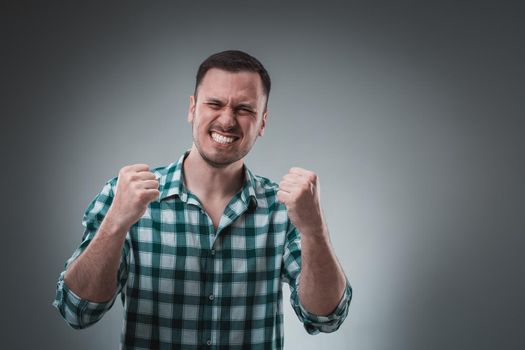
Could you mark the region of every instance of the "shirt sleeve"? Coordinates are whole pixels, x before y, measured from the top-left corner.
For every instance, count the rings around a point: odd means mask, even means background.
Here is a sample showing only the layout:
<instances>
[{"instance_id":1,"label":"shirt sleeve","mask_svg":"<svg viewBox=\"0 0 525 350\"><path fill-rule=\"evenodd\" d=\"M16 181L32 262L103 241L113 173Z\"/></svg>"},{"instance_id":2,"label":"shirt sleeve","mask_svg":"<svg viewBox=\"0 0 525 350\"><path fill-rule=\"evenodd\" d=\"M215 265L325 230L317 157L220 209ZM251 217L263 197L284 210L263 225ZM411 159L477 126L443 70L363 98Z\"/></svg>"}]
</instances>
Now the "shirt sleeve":
<instances>
[{"instance_id":1,"label":"shirt sleeve","mask_svg":"<svg viewBox=\"0 0 525 350\"><path fill-rule=\"evenodd\" d=\"M81 298L68 288L64 280L65 273L67 269L71 264L87 247L96 234L113 200L113 189L116 182L116 177L106 183L101 192L94 198L85 211L82 222L85 229L80 246L76 249L71 257L66 261L64 271L60 274L57 285L55 298L53 305L72 328L79 329L85 328L97 322L113 305L117 296L122 290L127 280L127 257L129 253L129 243L126 238L124 245L117 277L117 290L114 296L109 301L101 303L94 302Z\"/></svg>"},{"instance_id":2,"label":"shirt sleeve","mask_svg":"<svg viewBox=\"0 0 525 350\"><path fill-rule=\"evenodd\" d=\"M301 252L300 235L294 225L290 221L285 244L283 262L283 280L289 284L291 292L290 300L293 309L309 334L316 334L320 332L327 333L333 332L337 330L343 322L347 316L352 295L352 288L347 278L346 280L346 286L342 297L338 305L331 314L324 316L316 315L309 312L301 304L298 292L300 287L299 285L301 268Z\"/></svg>"}]
</instances>

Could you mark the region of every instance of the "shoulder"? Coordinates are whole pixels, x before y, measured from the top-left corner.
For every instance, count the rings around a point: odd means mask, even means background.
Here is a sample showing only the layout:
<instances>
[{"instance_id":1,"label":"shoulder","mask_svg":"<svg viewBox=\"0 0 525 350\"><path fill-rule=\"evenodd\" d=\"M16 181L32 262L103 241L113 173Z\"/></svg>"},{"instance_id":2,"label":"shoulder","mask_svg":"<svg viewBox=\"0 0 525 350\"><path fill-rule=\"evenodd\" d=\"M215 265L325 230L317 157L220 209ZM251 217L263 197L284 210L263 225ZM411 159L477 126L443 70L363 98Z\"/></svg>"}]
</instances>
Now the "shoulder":
<instances>
[{"instance_id":1,"label":"shoulder","mask_svg":"<svg viewBox=\"0 0 525 350\"><path fill-rule=\"evenodd\" d=\"M276 193L278 189L278 184L271 180L265 177L258 175L253 174L253 178L256 191L259 194L271 194L274 192Z\"/></svg>"},{"instance_id":2,"label":"shoulder","mask_svg":"<svg viewBox=\"0 0 525 350\"><path fill-rule=\"evenodd\" d=\"M279 189L279 185L275 182L265 177L257 175L253 175L252 177L256 194L257 204L259 213L263 213L269 217L272 223L272 224L281 225L283 232L288 232L288 228L289 220L286 206L278 200L277 193Z\"/></svg>"},{"instance_id":3,"label":"shoulder","mask_svg":"<svg viewBox=\"0 0 525 350\"><path fill-rule=\"evenodd\" d=\"M176 167L176 163L170 163L172 164L162 166L158 166L150 169L150 170L156 177L158 179L165 177L169 174L168 173L175 171Z\"/></svg>"},{"instance_id":4,"label":"shoulder","mask_svg":"<svg viewBox=\"0 0 525 350\"><path fill-rule=\"evenodd\" d=\"M271 210L281 209L280 207L280 203L277 198L277 192L279 188L278 184L268 178L258 175L252 174L253 186L255 191L255 195L259 206L265 207Z\"/></svg>"}]
</instances>

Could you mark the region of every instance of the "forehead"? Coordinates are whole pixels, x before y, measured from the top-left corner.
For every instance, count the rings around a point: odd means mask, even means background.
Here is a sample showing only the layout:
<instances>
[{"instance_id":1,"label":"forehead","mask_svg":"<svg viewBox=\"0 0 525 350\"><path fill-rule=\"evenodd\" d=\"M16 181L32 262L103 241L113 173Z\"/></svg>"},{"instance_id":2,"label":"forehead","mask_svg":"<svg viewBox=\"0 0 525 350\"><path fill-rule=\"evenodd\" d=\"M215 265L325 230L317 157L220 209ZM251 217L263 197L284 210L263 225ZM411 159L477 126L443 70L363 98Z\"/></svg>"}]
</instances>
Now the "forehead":
<instances>
[{"instance_id":1,"label":"forehead","mask_svg":"<svg viewBox=\"0 0 525 350\"><path fill-rule=\"evenodd\" d=\"M212 96L222 98L236 97L239 98L251 98L256 99L264 96L262 84L262 81L258 73L246 71L235 72L231 72L216 68L212 68L207 71L198 88L198 93L207 96Z\"/></svg>"}]
</instances>

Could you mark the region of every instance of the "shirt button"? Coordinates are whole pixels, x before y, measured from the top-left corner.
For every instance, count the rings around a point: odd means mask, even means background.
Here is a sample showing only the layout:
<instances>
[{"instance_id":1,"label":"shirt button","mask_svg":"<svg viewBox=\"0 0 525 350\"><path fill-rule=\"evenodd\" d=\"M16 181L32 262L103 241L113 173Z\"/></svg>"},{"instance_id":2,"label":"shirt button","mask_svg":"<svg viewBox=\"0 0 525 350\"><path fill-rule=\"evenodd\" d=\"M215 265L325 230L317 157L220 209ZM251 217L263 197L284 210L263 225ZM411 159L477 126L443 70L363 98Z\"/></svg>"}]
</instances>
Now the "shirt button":
<instances>
[{"instance_id":1,"label":"shirt button","mask_svg":"<svg viewBox=\"0 0 525 350\"><path fill-rule=\"evenodd\" d=\"M211 253L212 257L213 256L215 255L215 251L213 248L210 253Z\"/></svg>"},{"instance_id":2,"label":"shirt button","mask_svg":"<svg viewBox=\"0 0 525 350\"><path fill-rule=\"evenodd\" d=\"M212 345L212 343L211 339L208 339L206 342L207 345L210 346Z\"/></svg>"},{"instance_id":3,"label":"shirt button","mask_svg":"<svg viewBox=\"0 0 525 350\"><path fill-rule=\"evenodd\" d=\"M215 299L215 296L212 294L209 295L209 300L212 301Z\"/></svg>"}]
</instances>

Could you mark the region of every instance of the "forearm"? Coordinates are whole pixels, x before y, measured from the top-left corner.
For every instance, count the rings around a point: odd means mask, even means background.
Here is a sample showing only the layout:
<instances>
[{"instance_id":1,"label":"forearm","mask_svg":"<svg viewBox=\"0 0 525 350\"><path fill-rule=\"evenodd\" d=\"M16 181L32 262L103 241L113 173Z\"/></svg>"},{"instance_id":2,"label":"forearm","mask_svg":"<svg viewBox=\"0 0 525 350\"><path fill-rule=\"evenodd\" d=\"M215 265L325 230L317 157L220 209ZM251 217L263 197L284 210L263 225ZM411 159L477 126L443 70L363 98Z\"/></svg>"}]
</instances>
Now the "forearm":
<instances>
[{"instance_id":1,"label":"forearm","mask_svg":"<svg viewBox=\"0 0 525 350\"><path fill-rule=\"evenodd\" d=\"M330 314L337 306L344 292L346 284L346 279L342 269L338 262L334 251L329 239L328 233L326 228L324 228L322 234L306 234L306 232L301 234L301 269L299 291L299 297L301 302L305 309L314 314L322 316Z\"/></svg>"},{"instance_id":2,"label":"forearm","mask_svg":"<svg viewBox=\"0 0 525 350\"><path fill-rule=\"evenodd\" d=\"M105 302L110 300L114 296L117 286L117 275L120 263L125 236L128 228L118 224L108 215L102 222L97 233L86 249L68 268L64 277L64 280L67 285L75 294L84 299L94 302Z\"/></svg>"}]
</instances>

